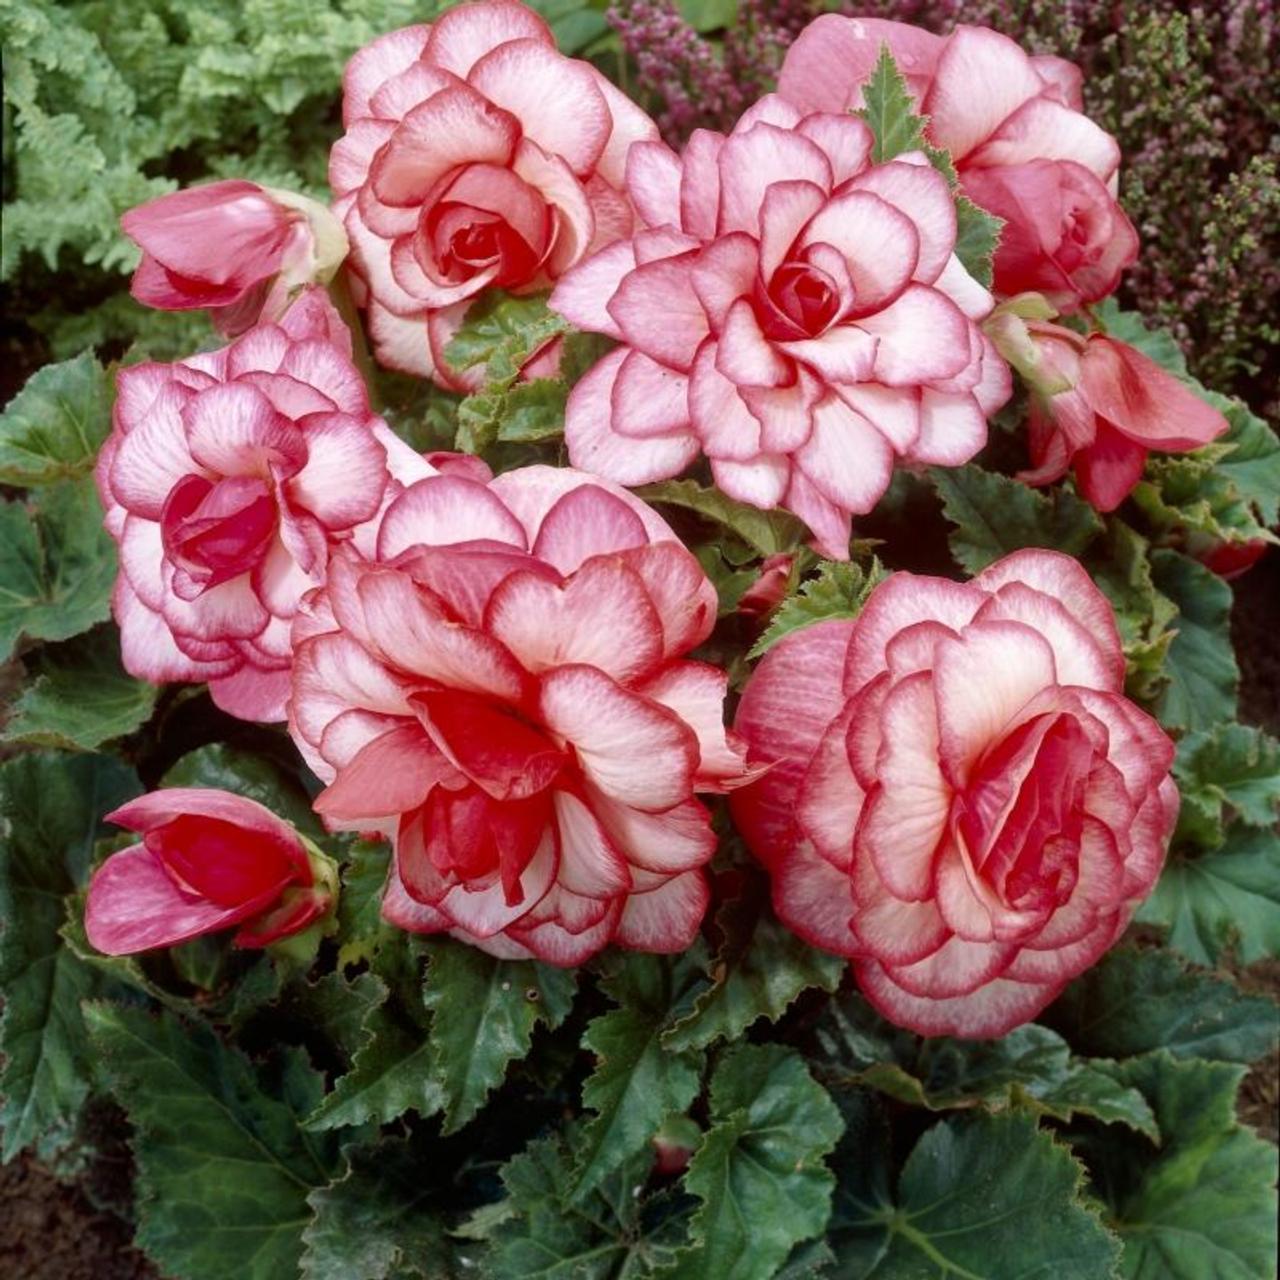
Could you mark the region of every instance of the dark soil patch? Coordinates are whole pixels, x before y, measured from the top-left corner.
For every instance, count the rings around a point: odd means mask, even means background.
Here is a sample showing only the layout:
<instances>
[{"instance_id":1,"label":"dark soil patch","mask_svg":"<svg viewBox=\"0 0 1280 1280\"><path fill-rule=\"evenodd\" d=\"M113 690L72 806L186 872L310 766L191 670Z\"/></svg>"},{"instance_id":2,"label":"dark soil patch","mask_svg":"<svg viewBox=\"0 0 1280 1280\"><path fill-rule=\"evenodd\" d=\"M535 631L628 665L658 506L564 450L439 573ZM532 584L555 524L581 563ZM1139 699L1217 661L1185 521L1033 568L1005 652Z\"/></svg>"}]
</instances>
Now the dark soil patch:
<instances>
[{"instance_id":1,"label":"dark soil patch","mask_svg":"<svg viewBox=\"0 0 1280 1280\"><path fill-rule=\"evenodd\" d=\"M6 1166L0 1167L0 1274L11 1280L159 1280L160 1275L145 1257L131 1246L132 1226L110 1211L96 1209L80 1186L61 1183L25 1154Z\"/></svg>"}]
</instances>

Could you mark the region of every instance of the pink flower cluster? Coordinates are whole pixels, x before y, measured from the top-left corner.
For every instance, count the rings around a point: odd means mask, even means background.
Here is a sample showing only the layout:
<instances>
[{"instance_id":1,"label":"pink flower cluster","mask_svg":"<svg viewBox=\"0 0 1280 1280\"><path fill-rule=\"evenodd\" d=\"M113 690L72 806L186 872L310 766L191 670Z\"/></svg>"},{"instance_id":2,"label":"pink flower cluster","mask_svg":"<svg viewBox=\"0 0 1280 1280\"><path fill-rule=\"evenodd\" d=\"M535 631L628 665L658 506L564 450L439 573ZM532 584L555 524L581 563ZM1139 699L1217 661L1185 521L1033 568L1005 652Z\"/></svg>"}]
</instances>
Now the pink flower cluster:
<instances>
[{"instance_id":1,"label":"pink flower cluster","mask_svg":"<svg viewBox=\"0 0 1280 1280\"><path fill-rule=\"evenodd\" d=\"M346 260L378 359L465 390L474 378L448 366L445 349L484 290L548 291L567 319L618 343L572 387L565 428L571 467L527 466L495 476L478 457L416 454L373 411L350 334L321 287L347 249L334 216L285 193L222 182L166 197L125 217L146 255L133 285L142 301L213 309L231 345L119 373L114 427L97 464L110 534L121 548L115 600L126 667L155 681L205 681L224 710L247 719L283 721L324 786L314 808L332 829L383 833L395 847L382 912L405 930L448 933L502 956L576 965L611 943L661 953L690 946L708 901L706 870L718 843L703 796L731 793L733 815L772 879L780 918L815 944L850 956L867 995L894 1019L928 1033L997 1034L1030 1017L1115 938L1155 879L1173 819L1172 744L1121 692L1124 665L1110 608L1078 565L1047 551L1016 553L965 585L897 573L874 594L858 620L822 623L795 633L748 680L735 731L725 728L726 672L696 657L717 623L718 595L696 558L657 514L622 486L675 476L701 456L727 496L761 508L786 507L806 523L821 554L849 555L850 517L872 510L900 465L960 465L983 447L989 417L1011 394L1009 359L1035 391L1031 443L1038 483L1060 477L1072 462L1086 496L1108 510L1135 482L1147 448L1192 448L1221 430L1220 419L1129 347L1043 320L1080 308L1113 287L1135 242L1113 192L1114 143L1079 113L1079 83L1066 63L1030 57L991 32L962 29L945 41L897 25L823 17L795 42L779 91L756 101L727 134L696 131L679 154L660 142L648 117L590 66L557 53L545 23L513 0L452 8L436 23L393 32L360 51L343 80L345 134L332 150L334 210L351 248ZM240 945L263 946L327 918L333 868L284 823L225 793L158 791L113 816L144 836L107 860L90 889L88 935L100 949L127 952L238 924ZM964 191L1006 219L993 296L957 258L957 202L945 176L920 151L875 160L875 135L851 110L884 42L930 117L932 142L952 151ZM778 554L742 599L743 615L764 614L784 595L796 563ZM542 352L538 371L554 373L558 352Z\"/></svg>"}]
</instances>

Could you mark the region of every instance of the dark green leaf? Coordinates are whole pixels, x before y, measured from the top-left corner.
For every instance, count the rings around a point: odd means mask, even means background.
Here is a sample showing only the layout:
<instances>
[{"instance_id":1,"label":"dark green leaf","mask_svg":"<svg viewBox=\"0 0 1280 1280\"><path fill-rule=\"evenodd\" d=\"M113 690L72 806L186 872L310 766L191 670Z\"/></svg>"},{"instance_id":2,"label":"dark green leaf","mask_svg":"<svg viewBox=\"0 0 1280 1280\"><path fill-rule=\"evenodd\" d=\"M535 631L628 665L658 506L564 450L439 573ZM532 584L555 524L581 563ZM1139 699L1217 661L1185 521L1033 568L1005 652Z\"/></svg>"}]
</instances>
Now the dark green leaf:
<instances>
[{"instance_id":1,"label":"dark green leaf","mask_svg":"<svg viewBox=\"0 0 1280 1280\"><path fill-rule=\"evenodd\" d=\"M76 635L110 616L110 596L117 568L115 547L102 525L102 514L91 477L50 486L28 505L18 501L0 502L0 662L9 656L19 638L62 640Z\"/></svg>"},{"instance_id":2,"label":"dark green leaf","mask_svg":"<svg viewBox=\"0 0 1280 1280\"><path fill-rule=\"evenodd\" d=\"M157 687L132 678L120 664L118 635L113 629L101 628L60 646L43 648L31 665L37 677L14 704L0 739L10 742L88 750L136 730L150 715L158 693Z\"/></svg>"},{"instance_id":3,"label":"dark green leaf","mask_svg":"<svg viewBox=\"0 0 1280 1280\"><path fill-rule=\"evenodd\" d=\"M444 1222L429 1206L433 1188L424 1185L423 1157L403 1138L386 1138L376 1144L347 1149L348 1168L342 1179L309 1193L308 1203L314 1215L303 1231L302 1277L306 1280L406 1280L410 1275L430 1280L444 1280L453 1274Z\"/></svg>"},{"instance_id":4,"label":"dark green leaf","mask_svg":"<svg viewBox=\"0 0 1280 1280\"><path fill-rule=\"evenodd\" d=\"M474 1215L466 1234L491 1241L493 1246L484 1263L493 1280L616 1280L653 1275L662 1262L670 1258L683 1235L684 1218L670 1195L641 1196L653 1159L648 1149L633 1154L584 1198L572 1195L574 1177L571 1145L553 1138L536 1141L505 1165L501 1174L508 1198Z\"/></svg>"},{"instance_id":5,"label":"dark green leaf","mask_svg":"<svg viewBox=\"0 0 1280 1280\"><path fill-rule=\"evenodd\" d=\"M1244 1063L1254 1062L1273 1050L1280 1030L1280 1014L1271 999L1243 994L1231 981L1188 970L1169 950L1115 950L1069 986L1044 1017L1081 1053L1123 1059L1163 1047L1177 1057L1195 1057Z\"/></svg>"},{"instance_id":6,"label":"dark green leaf","mask_svg":"<svg viewBox=\"0 0 1280 1280\"><path fill-rule=\"evenodd\" d=\"M1176 849L1164 868L1154 893L1140 908L1136 919L1169 928L1168 943L1194 963L1212 965L1229 950L1241 964L1280 954L1280 837L1275 831L1250 829L1238 824L1229 831L1223 847L1195 856L1180 856Z\"/></svg>"},{"instance_id":7,"label":"dark green leaf","mask_svg":"<svg viewBox=\"0 0 1280 1280\"><path fill-rule=\"evenodd\" d=\"M956 196L957 232L954 252L967 271L987 289L992 286L994 257L1000 241L1003 220L985 211L964 196Z\"/></svg>"},{"instance_id":8,"label":"dark green leaf","mask_svg":"<svg viewBox=\"0 0 1280 1280\"><path fill-rule=\"evenodd\" d=\"M22 487L42 485L77 476L92 469L99 448L110 429L112 395L108 376L90 351L69 360L39 369L8 404L0 420L0 483Z\"/></svg>"},{"instance_id":9,"label":"dark green leaf","mask_svg":"<svg viewBox=\"0 0 1280 1280\"><path fill-rule=\"evenodd\" d=\"M1179 608L1172 625L1178 631L1169 648L1166 665L1169 682L1157 706L1157 717L1168 729L1201 730L1236 718L1239 671L1231 646L1230 621L1232 594L1230 586L1200 563L1174 551L1163 549L1151 553L1153 584Z\"/></svg>"},{"instance_id":10,"label":"dark green leaf","mask_svg":"<svg viewBox=\"0 0 1280 1280\"><path fill-rule=\"evenodd\" d=\"M1118 1064L1119 1077L1148 1096L1163 1136L1159 1151L1139 1139L1116 1136L1099 1150L1094 1177L1111 1210L1112 1225L1123 1241L1121 1274L1134 1280L1250 1280L1274 1274L1276 1251L1275 1149L1235 1121L1235 1100L1244 1068L1194 1059L1178 1061L1162 1051Z\"/></svg>"},{"instance_id":11,"label":"dark green leaf","mask_svg":"<svg viewBox=\"0 0 1280 1280\"><path fill-rule=\"evenodd\" d=\"M1078 557L1104 528L1093 508L1061 487L1042 494L1018 481L971 464L956 469L932 468L930 474L943 503L944 514L955 527L949 538L952 555L963 568L975 574L1009 552L1025 547L1047 547Z\"/></svg>"},{"instance_id":12,"label":"dark green leaf","mask_svg":"<svg viewBox=\"0 0 1280 1280\"><path fill-rule=\"evenodd\" d=\"M750 650L748 657L753 659L762 655L786 635L815 623L835 619L851 619L858 616L873 590L888 576L877 558L865 568L856 562L823 561L816 576L802 583L796 593L784 599L774 613L768 626Z\"/></svg>"},{"instance_id":13,"label":"dark green leaf","mask_svg":"<svg viewBox=\"0 0 1280 1280\"><path fill-rule=\"evenodd\" d=\"M135 774L117 761L99 756L27 753L0 764L0 990L5 998L0 1033L3 1148L4 1161L35 1141L49 1151L65 1138L89 1091L95 1067L80 1011L80 1001L98 991L100 973L65 947L60 934L70 897L85 878L102 815L139 791Z\"/></svg>"},{"instance_id":14,"label":"dark green leaf","mask_svg":"<svg viewBox=\"0 0 1280 1280\"><path fill-rule=\"evenodd\" d=\"M1241 497L1254 505L1263 524L1273 526L1280 522L1280 440L1273 429L1240 400L1202 389L1203 398L1227 417L1229 430L1215 443L1232 446L1231 452L1222 457L1216 467Z\"/></svg>"},{"instance_id":15,"label":"dark green leaf","mask_svg":"<svg viewBox=\"0 0 1280 1280\"><path fill-rule=\"evenodd\" d=\"M387 984L373 972L363 972L351 979L339 971L326 974L313 982L301 981L290 984L286 998L287 1007L307 1025L323 1033L348 1064L372 1036L369 1024L375 1011L386 1002L389 991Z\"/></svg>"},{"instance_id":16,"label":"dark green leaf","mask_svg":"<svg viewBox=\"0 0 1280 1280\"><path fill-rule=\"evenodd\" d=\"M834 1178L822 1160L834 1147L843 1129L839 1112L825 1090L813 1080L798 1053L781 1045L742 1046L729 1053L715 1070L710 1089L710 1127L689 1166L683 1185L702 1202L691 1224L692 1245L660 1273L666 1280L771 1280L797 1243L820 1236L828 1222Z\"/></svg>"},{"instance_id":17,"label":"dark green leaf","mask_svg":"<svg viewBox=\"0 0 1280 1280\"><path fill-rule=\"evenodd\" d=\"M929 1276L998 1280L1051 1274L1055 1280L1099 1280L1112 1274L1119 1245L1080 1199L1081 1169L1069 1152L1037 1127L1035 1116L1014 1111L993 1115L977 1112L948 1118L929 1129L917 1143L900 1174L894 1197L881 1179L869 1179L859 1164L870 1159L863 1150L849 1153L853 1167L837 1167L837 1179L854 1183L854 1194L841 1196L841 1222L834 1238L841 1276L856 1280L915 1280Z\"/></svg>"},{"instance_id":18,"label":"dark green leaf","mask_svg":"<svg viewBox=\"0 0 1280 1280\"><path fill-rule=\"evenodd\" d=\"M337 1080L334 1087L305 1119L307 1130L323 1130L360 1125L371 1120L387 1124L413 1109L425 1117L439 1111L446 1101L443 1089L433 1077L425 1011L420 1022L397 1016L394 1010L384 1007L373 1010L366 1024L370 1038L355 1052L351 1069Z\"/></svg>"},{"instance_id":19,"label":"dark green leaf","mask_svg":"<svg viewBox=\"0 0 1280 1280\"><path fill-rule=\"evenodd\" d=\"M298 1051L288 1050L277 1073L255 1068L239 1051L226 1047L205 1024L188 1028L167 1011L156 1018L143 1011L92 1002L85 1007L86 1021L118 1098L129 1112L138 1172L139 1244L168 1275L188 1280L235 1276L239 1280L275 1280L296 1274L302 1250L301 1232L309 1217L308 1194L328 1182L337 1160L331 1143L307 1136L298 1122L319 1101L323 1082Z\"/></svg>"},{"instance_id":20,"label":"dark green leaf","mask_svg":"<svg viewBox=\"0 0 1280 1280\"><path fill-rule=\"evenodd\" d=\"M184 755L163 777L161 785L167 787L198 787L222 789L258 802L312 837L320 835L323 831L311 807L310 799L296 776L268 758L221 743L213 743Z\"/></svg>"},{"instance_id":21,"label":"dark green leaf","mask_svg":"<svg viewBox=\"0 0 1280 1280\"><path fill-rule=\"evenodd\" d=\"M345 848L341 870L342 890L337 913L337 936L339 944L339 965L347 966L371 959L384 943L396 936L396 931L381 918L381 905L390 856L390 846L384 842L356 840Z\"/></svg>"},{"instance_id":22,"label":"dark green leaf","mask_svg":"<svg viewBox=\"0 0 1280 1280\"><path fill-rule=\"evenodd\" d=\"M762 557L796 550L806 538L805 525L793 516L781 510L767 511L735 501L717 489L705 487L692 480L671 480L642 487L637 492L646 502L677 507L687 510L732 532Z\"/></svg>"},{"instance_id":23,"label":"dark green leaf","mask_svg":"<svg viewBox=\"0 0 1280 1280\"><path fill-rule=\"evenodd\" d=\"M583 1038L583 1047L596 1055L596 1068L583 1086L583 1105L596 1113L584 1127L579 1143L574 1195L579 1199L589 1194L637 1152L645 1149L669 1113L685 1111L698 1093L703 1054L697 1051L668 1052L661 1046L661 1033L687 1010L700 970L696 951L675 958L629 953L618 956L612 971L600 986L619 1007L591 1021Z\"/></svg>"},{"instance_id":24,"label":"dark green leaf","mask_svg":"<svg viewBox=\"0 0 1280 1280\"><path fill-rule=\"evenodd\" d=\"M576 973L533 962L500 960L477 949L445 938L426 943L429 962L422 999L431 1011L431 1070L445 1097L445 1132L452 1131L467 1123L482 1106L490 1091L501 1083L511 1061L524 1057L529 1051L535 1026L542 1022L554 1030L570 1012L576 984Z\"/></svg>"},{"instance_id":25,"label":"dark green leaf","mask_svg":"<svg viewBox=\"0 0 1280 1280\"><path fill-rule=\"evenodd\" d=\"M843 1079L872 1087L908 1105L942 1111L981 1104L993 1110L1024 1105L1066 1121L1079 1112L1112 1123L1124 1124L1158 1138L1151 1112L1140 1093L1116 1082L1108 1070L1110 1064L1072 1056L1069 1045L1053 1029L1033 1024L1022 1026L997 1039L978 1041L939 1037L920 1040L898 1034L855 994L828 1007L819 1031L820 1042Z\"/></svg>"},{"instance_id":26,"label":"dark green leaf","mask_svg":"<svg viewBox=\"0 0 1280 1280\"><path fill-rule=\"evenodd\" d=\"M1193 544L1244 543L1259 539L1273 542L1280 541L1262 525L1252 505L1237 489L1222 466L1224 456L1233 451L1230 445L1218 443L1182 455L1149 457L1143 477L1131 494L1160 540Z\"/></svg>"},{"instance_id":27,"label":"dark green leaf","mask_svg":"<svg viewBox=\"0 0 1280 1280\"><path fill-rule=\"evenodd\" d=\"M802 991L812 987L834 992L847 966L842 958L812 948L779 923L761 896L744 892L740 897L728 900L717 914L716 923L723 941L712 964L713 980L699 991L691 1012L671 1026L662 1036L663 1047L672 1051L705 1048L721 1038L734 1042L761 1017L775 1022Z\"/></svg>"}]
</instances>

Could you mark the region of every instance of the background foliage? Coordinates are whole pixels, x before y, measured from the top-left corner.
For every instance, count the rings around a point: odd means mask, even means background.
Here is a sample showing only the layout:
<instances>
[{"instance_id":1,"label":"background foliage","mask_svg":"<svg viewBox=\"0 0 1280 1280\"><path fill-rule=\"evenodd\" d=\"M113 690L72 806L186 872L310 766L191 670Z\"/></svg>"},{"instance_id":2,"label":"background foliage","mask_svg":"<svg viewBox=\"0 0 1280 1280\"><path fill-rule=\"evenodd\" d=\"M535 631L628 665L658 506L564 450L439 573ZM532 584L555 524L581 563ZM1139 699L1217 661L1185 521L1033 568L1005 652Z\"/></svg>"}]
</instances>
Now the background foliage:
<instances>
[{"instance_id":1,"label":"background foliage","mask_svg":"<svg viewBox=\"0 0 1280 1280\"><path fill-rule=\"evenodd\" d=\"M3 1159L29 1150L67 1179L91 1175L129 1134L137 1177L114 1203L162 1274L199 1280L400 1280L470 1275L765 1280L769 1277L1024 1276L1054 1259L1055 1275L1252 1279L1274 1268L1274 1147L1274 1085L1276 956L1280 953L1280 743L1242 695L1229 627L1234 590L1195 559L1196 537L1237 544L1268 535L1280 490L1280 443L1256 409L1275 403L1265 303L1275 284L1275 120L1260 90L1270 54L1271 6L1242 2L1199 10L1162 3L903 3L859 6L936 27L979 20L1086 64L1091 108L1126 148L1129 205L1148 248L1126 296L1175 330L1149 333L1132 311L1101 308L1103 323L1182 377L1203 377L1233 430L1209 451L1153 461L1132 502L1103 519L1065 487L1037 493L1009 478L1024 461L1016 414L970 467L898 479L843 565L816 565L795 519L738 506L695 477L645 490L688 541L721 592L721 621L705 652L742 683L752 659L789 631L824 617L853 616L886 569L970 574L1017 546L1056 546L1080 557L1115 604L1129 664L1128 690L1177 736L1182 813L1166 873L1127 943L1071 986L1040 1020L992 1043L921 1039L882 1022L849 984L843 963L802 944L773 919L764 878L728 836L715 864L716 902L704 942L681 958L610 954L575 974L396 933L378 919L386 846L321 834L309 812L309 777L284 734L224 717L201 690L145 687L122 671L108 600L116 566L87 475L110 421L112 361L179 354L212 340L202 320L149 314L126 299L132 256L115 223L122 209L181 184L230 173L322 195L343 61L373 35L432 13L413 0L0 0L6 54L4 259L12 391L31 375L0 421L0 650L7 707L0 735L0 955ZM241 954L215 938L132 960L98 956L83 939L80 895L90 868L118 842L98 818L120 800L161 783L226 787L264 802L320 840L342 862L343 895L334 931L302 954ZM669 6L543 0L563 49L590 56L656 110L672 133L732 116L736 97L759 92L809 6L692 0ZM534 299L479 308L457 341L459 359L485 368L486 386L464 401L388 376L375 388L391 424L419 447L468 447L499 468L558 455L565 382L516 383L513 370L559 323ZM735 609L764 557L795 552L788 596L766 626ZM570 375L593 355L575 338Z\"/></svg>"}]
</instances>

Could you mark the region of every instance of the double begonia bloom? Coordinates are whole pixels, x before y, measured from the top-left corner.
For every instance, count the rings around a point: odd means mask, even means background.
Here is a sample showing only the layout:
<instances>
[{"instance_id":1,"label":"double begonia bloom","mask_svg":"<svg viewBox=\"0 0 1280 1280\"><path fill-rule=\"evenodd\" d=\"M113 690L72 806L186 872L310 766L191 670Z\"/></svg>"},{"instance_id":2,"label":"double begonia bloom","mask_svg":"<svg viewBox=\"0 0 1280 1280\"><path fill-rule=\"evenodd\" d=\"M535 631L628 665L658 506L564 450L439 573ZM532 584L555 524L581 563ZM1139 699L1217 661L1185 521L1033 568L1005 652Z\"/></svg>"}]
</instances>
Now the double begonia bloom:
<instances>
[{"instance_id":1,"label":"double begonia bloom","mask_svg":"<svg viewBox=\"0 0 1280 1280\"><path fill-rule=\"evenodd\" d=\"M889 485L896 456L918 463L963 464L986 440L987 418L1010 394L1009 370L974 323L991 310L992 297L966 273L955 256L956 214L947 181L918 153L873 165L871 130L852 115L801 112L772 95L751 108L729 136L698 130L680 158L659 142L637 142L628 157L628 190L645 227L571 271L552 294L551 305L580 328L607 334L621 343L574 386L567 406L566 439L572 463L628 485L676 475L702 451L722 491L760 508L785 507L807 522L823 555L847 559L851 514L870 511Z\"/></svg>"},{"instance_id":2,"label":"double begonia bloom","mask_svg":"<svg viewBox=\"0 0 1280 1280\"><path fill-rule=\"evenodd\" d=\"M305 928L328 911L337 887L331 862L308 847L292 827L258 803L219 789L169 788L143 795L108 814L105 819L142 835L141 842L110 855L91 877L85 909L85 925L89 943L105 954L120 955L169 946L237 925L236 946L260 948Z\"/></svg>"},{"instance_id":3,"label":"double begonia bloom","mask_svg":"<svg viewBox=\"0 0 1280 1280\"><path fill-rule=\"evenodd\" d=\"M214 701L229 713L251 720L283 720L291 658L290 623L303 593L322 582L331 542L352 538L400 490L392 471L407 481L432 473L429 467L372 415L362 378L351 360L350 335L321 289L301 297L278 324L261 324L225 348L171 364L145 363L119 371L112 432L101 451L95 472L108 530L119 545L121 568L113 598L126 670L148 681L208 681Z\"/></svg>"},{"instance_id":4,"label":"double begonia bloom","mask_svg":"<svg viewBox=\"0 0 1280 1280\"><path fill-rule=\"evenodd\" d=\"M964 191L975 203L1006 221L994 262L996 292L1008 296L1027 291L1043 292L1064 312L1109 295L1138 252L1137 234L1115 198L1120 151L1114 138L1082 114L1081 73L1074 65L1056 57L1030 57L1009 39L989 29L962 26L944 38L898 22L823 15L810 24L787 52L779 78L778 93L804 111L838 112L858 108L882 47L886 44L928 121L929 138L952 154Z\"/></svg>"},{"instance_id":5,"label":"double begonia bloom","mask_svg":"<svg viewBox=\"0 0 1280 1280\"><path fill-rule=\"evenodd\" d=\"M546 287L587 254L630 231L633 215L622 192L628 144L658 136L653 122L591 66L560 54L543 18L513 0L487 0L450 9L433 24L409 27L379 38L354 56L344 73L344 134L331 153L330 182L352 243L352 263L367 286L368 329L381 363L462 390L475 378L449 368L443 352L476 295L490 286L521 293Z\"/></svg>"},{"instance_id":6,"label":"double begonia bloom","mask_svg":"<svg viewBox=\"0 0 1280 1280\"><path fill-rule=\"evenodd\" d=\"M732 799L736 823L772 875L775 906L781 919L812 944L851 957L861 989L886 1018L926 1035L997 1036L1033 1017L1115 941L1158 876L1179 805L1169 770L1175 747L1157 724L1122 695L1125 663L1110 606L1076 561L1055 552L1026 549L998 561L968 584L898 572L876 589L856 621L825 621L789 635L768 654L746 688L735 726L771 770Z\"/></svg>"},{"instance_id":7,"label":"double begonia bloom","mask_svg":"<svg viewBox=\"0 0 1280 1280\"><path fill-rule=\"evenodd\" d=\"M375 561L344 553L331 562L326 590L312 598L296 622L291 731L315 771L330 783L314 807L331 826L383 829L395 838L395 865L382 913L399 926L421 932L447 931L496 955L576 965L611 942L646 951L676 952L690 945L707 905L704 871L717 843L695 791L724 791L744 778L744 750L722 723L726 673L682 656L708 636L716 618L717 596L698 563L657 515L624 491L571 469L536 466L505 473L487 484L456 471L413 484L382 518Z\"/></svg>"},{"instance_id":8,"label":"double begonia bloom","mask_svg":"<svg viewBox=\"0 0 1280 1280\"><path fill-rule=\"evenodd\" d=\"M130 288L135 300L161 310L209 309L214 325L227 336L237 336L259 320L276 321L282 316L298 290L311 283L327 284L347 255L347 239L341 223L326 207L306 197L242 180L225 180L176 191L131 209L120 219L123 230L144 251Z\"/></svg>"},{"instance_id":9,"label":"double begonia bloom","mask_svg":"<svg viewBox=\"0 0 1280 1280\"><path fill-rule=\"evenodd\" d=\"M1185 384L1129 344L1096 333L1085 336L1058 325L1035 321L1023 324L1007 315L997 330L997 341L1030 385L1029 444L1033 467L1018 478L1035 485L1053 483L1072 467L1080 492L1099 512L1113 511L1138 484L1149 450L1182 452L1202 447L1229 429L1226 419Z\"/></svg>"}]
</instances>

